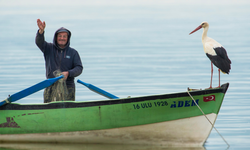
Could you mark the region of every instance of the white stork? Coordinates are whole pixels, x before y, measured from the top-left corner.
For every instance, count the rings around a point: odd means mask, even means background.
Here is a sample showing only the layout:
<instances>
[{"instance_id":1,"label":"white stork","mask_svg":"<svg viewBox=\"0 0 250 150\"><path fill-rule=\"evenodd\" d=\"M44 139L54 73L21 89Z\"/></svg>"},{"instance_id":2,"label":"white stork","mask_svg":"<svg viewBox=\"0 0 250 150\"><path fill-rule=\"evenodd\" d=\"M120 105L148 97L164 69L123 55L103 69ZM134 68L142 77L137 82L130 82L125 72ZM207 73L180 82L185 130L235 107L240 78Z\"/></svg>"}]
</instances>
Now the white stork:
<instances>
[{"instance_id":1,"label":"white stork","mask_svg":"<svg viewBox=\"0 0 250 150\"><path fill-rule=\"evenodd\" d=\"M202 22L200 26L199 26L194 30L189 34L191 34L202 28L203 28L202 41L204 50L207 56L211 61L211 76L210 87L208 88L212 88L212 84L213 68L213 63L217 68L218 66L219 78L219 88L220 86L220 72L221 70L224 74L225 73L229 74L231 67L231 60L229 59L226 51L222 45L213 39L207 36L209 25L207 22Z\"/></svg>"}]
</instances>

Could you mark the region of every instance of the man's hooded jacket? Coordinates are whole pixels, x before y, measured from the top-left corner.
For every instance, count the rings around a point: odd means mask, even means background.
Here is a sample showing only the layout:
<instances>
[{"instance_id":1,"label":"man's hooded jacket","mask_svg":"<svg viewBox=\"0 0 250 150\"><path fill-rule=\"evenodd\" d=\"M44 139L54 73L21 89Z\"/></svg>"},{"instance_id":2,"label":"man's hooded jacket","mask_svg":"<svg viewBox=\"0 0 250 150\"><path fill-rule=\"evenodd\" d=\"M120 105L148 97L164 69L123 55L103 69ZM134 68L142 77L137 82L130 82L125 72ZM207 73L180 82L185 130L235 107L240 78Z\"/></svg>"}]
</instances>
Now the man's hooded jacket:
<instances>
[{"instance_id":1,"label":"man's hooded jacket","mask_svg":"<svg viewBox=\"0 0 250 150\"><path fill-rule=\"evenodd\" d=\"M83 69L82 63L79 55L77 51L69 46L70 45L70 41L71 33L68 29L61 27L55 32L54 36L53 43L49 43L45 41L44 34L40 34L38 29L38 31L36 37L36 44L43 53L44 55L46 71L46 77L49 78L53 78L55 77L53 73L56 70L60 70L61 72L68 71L69 75L66 81L67 86L69 87L73 87L75 86L74 81L74 77L75 77L81 74ZM58 46L57 41L57 34L61 32L67 32L68 34L68 40L65 48L62 49Z\"/></svg>"}]
</instances>

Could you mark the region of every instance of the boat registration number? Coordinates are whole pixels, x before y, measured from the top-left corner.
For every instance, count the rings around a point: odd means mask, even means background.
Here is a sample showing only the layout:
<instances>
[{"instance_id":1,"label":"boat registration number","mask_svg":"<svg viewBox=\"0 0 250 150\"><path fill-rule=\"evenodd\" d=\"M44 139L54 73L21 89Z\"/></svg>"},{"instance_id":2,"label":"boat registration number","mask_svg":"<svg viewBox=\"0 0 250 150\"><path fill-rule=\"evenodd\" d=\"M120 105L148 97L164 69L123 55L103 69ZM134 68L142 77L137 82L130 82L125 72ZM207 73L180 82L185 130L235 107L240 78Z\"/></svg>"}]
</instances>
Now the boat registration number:
<instances>
[{"instance_id":1,"label":"boat registration number","mask_svg":"<svg viewBox=\"0 0 250 150\"><path fill-rule=\"evenodd\" d=\"M166 101L157 101L159 102L155 102L151 103L152 102L147 103L133 104L133 108L136 109L143 109L147 108L156 107L168 106L168 102Z\"/></svg>"}]
</instances>

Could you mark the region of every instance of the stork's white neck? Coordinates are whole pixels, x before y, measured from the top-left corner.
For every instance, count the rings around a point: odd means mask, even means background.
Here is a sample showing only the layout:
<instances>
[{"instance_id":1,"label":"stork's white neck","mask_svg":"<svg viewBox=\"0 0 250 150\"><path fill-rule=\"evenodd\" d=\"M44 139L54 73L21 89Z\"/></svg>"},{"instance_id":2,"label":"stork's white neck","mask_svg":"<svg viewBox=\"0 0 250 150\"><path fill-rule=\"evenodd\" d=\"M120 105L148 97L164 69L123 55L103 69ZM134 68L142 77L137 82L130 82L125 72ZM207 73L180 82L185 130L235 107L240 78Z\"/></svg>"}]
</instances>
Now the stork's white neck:
<instances>
[{"instance_id":1,"label":"stork's white neck","mask_svg":"<svg viewBox=\"0 0 250 150\"><path fill-rule=\"evenodd\" d=\"M202 37L202 41L203 41L207 38L207 34L209 26L205 27L203 30Z\"/></svg>"},{"instance_id":2,"label":"stork's white neck","mask_svg":"<svg viewBox=\"0 0 250 150\"><path fill-rule=\"evenodd\" d=\"M205 53L215 56L213 55L217 55L215 51L214 52L214 48L221 47L222 47L222 45L213 39L208 37L207 34L209 26L208 25L203 28L202 39L203 46Z\"/></svg>"}]
</instances>

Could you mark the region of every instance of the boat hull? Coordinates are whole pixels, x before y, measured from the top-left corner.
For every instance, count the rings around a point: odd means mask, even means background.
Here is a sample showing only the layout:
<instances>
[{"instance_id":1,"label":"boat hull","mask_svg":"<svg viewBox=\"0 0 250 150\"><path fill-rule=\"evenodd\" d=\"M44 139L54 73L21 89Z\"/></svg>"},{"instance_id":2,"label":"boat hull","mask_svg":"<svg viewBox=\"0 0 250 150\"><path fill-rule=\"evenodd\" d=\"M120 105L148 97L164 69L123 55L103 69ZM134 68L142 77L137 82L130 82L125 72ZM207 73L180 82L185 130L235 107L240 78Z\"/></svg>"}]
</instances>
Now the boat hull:
<instances>
[{"instance_id":1,"label":"boat hull","mask_svg":"<svg viewBox=\"0 0 250 150\"><path fill-rule=\"evenodd\" d=\"M83 143L114 144L138 144L143 145L166 146L184 146L193 147L202 146L205 141L207 137L207 133L209 133L211 129L211 125L204 116L198 116L194 117L158 123L143 125L128 127L118 128L103 130L82 131L70 132L42 133L28 134L14 134L10 135L6 134L0 136L0 141L10 142L14 142L35 143L39 142L48 143ZM207 115L210 121L215 122L217 116L218 115L214 114Z\"/></svg>"},{"instance_id":2,"label":"boat hull","mask_svg":"<svg viewBox=\"0 0 250 150\"><path fill-rule=\"evenodd\" d=\"M182 93L178 93L158 95L130 98L111 100L88 102L57 102L46 104L27 105L15 104L9 104L0 108L0 142L40 142L63 143L91 143L126 144L136 144L166 146L202 146L212 130L212 126L196 105L186 91ZM214 123L218 114L225 94L229 84L224 84L221 88L206 90L190 91L191 95L212 123Z\"/></svg>"}]
</instances>

